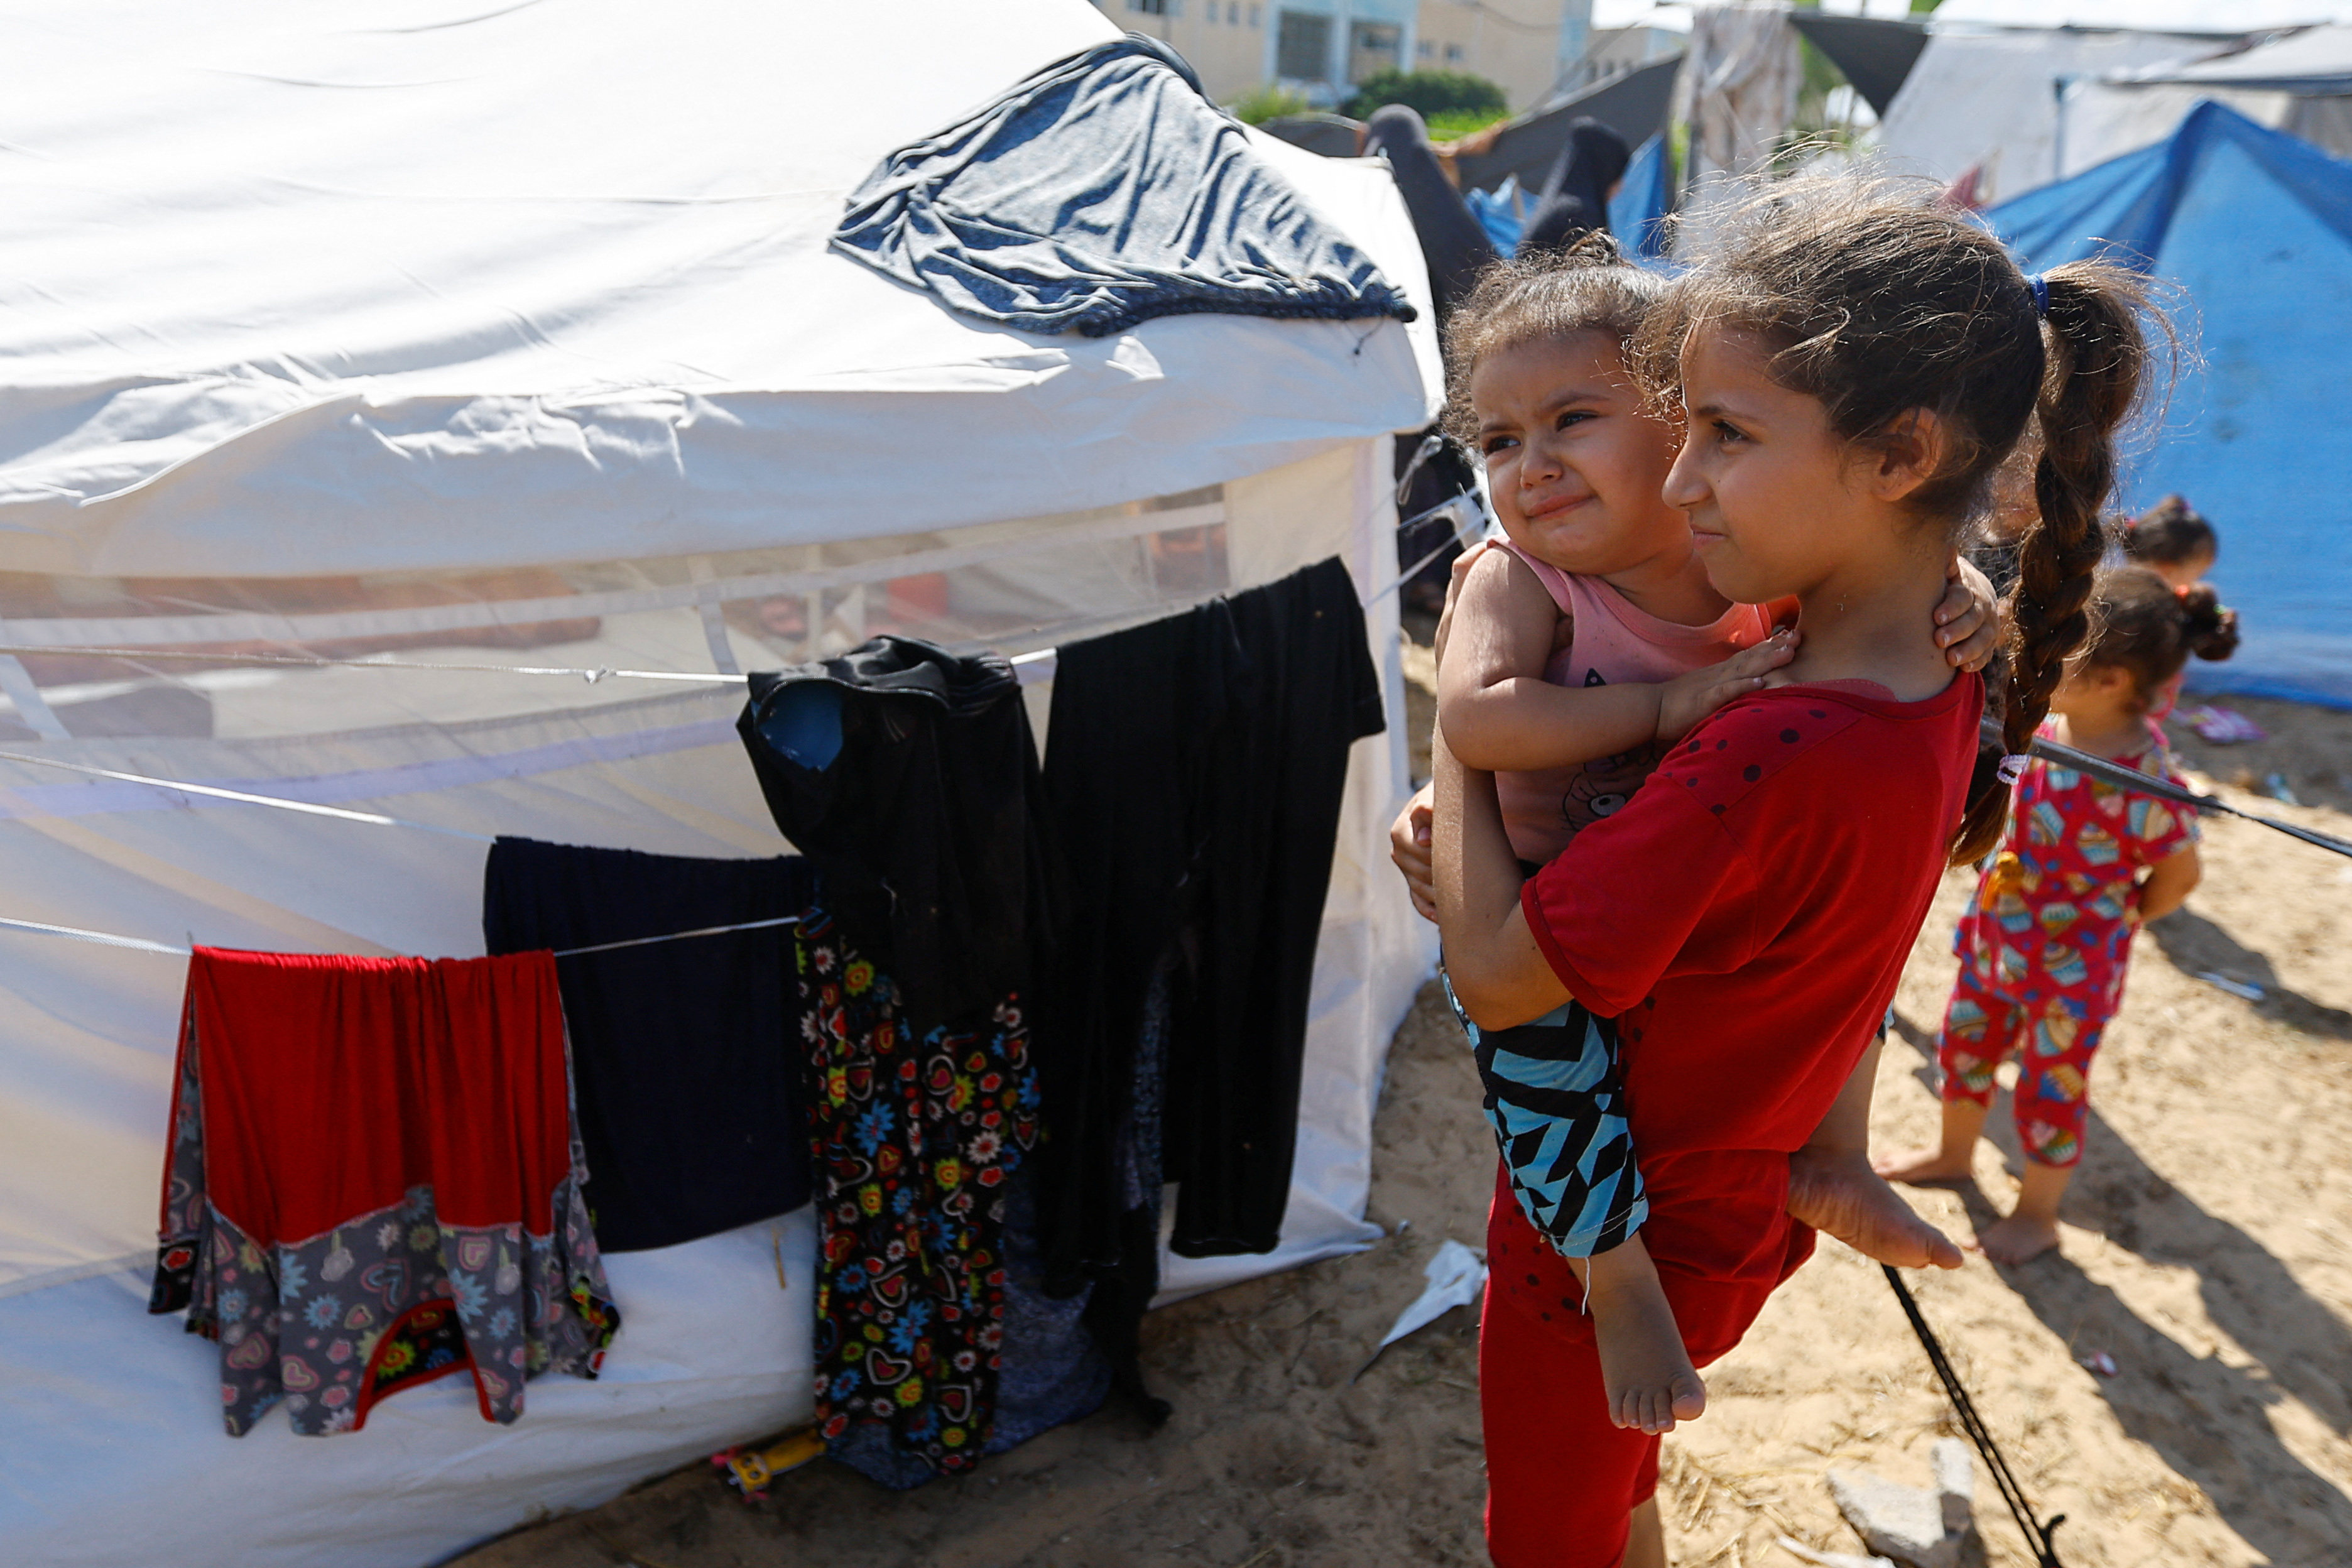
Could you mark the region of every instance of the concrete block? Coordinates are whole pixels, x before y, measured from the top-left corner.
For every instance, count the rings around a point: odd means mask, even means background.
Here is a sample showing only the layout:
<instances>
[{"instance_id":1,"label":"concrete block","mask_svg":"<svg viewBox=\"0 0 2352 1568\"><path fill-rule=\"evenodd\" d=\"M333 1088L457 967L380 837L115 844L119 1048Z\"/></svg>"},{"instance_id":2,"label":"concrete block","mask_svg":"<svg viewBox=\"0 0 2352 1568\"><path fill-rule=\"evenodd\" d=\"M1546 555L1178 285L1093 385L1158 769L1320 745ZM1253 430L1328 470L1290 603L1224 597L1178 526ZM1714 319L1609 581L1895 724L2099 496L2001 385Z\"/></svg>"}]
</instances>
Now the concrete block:
<instances>
[{"instance_id":1,"label":"concrete block","mask_svg":"<svg viewBox=\"0 0 2352 1568\"><path fill-rule=\"evenodd\" d=\"M1973 1527L1973 1500L1975 1482L1974 1458L1969 1444L1958 1436L1939 1439L1932 1448L1931 1468L1941 1504L1943 1527L1948 1534L1964 1535Z\"/></svg>"},{"instance_id":2,"label":"concrete block","mask_svg":"<svg viewBox=\"0 0 2352 1568\"><path fill-rule=\"evenodd\" d=\"M1828 1474L1828 1483L1840 1510L1872 1552L1915 1568L1957 1568L1961 1535L1946 1531L1940 1493L1892 1482L1869 1472L1832 1470Z\"/></svg>"}]
</instances>

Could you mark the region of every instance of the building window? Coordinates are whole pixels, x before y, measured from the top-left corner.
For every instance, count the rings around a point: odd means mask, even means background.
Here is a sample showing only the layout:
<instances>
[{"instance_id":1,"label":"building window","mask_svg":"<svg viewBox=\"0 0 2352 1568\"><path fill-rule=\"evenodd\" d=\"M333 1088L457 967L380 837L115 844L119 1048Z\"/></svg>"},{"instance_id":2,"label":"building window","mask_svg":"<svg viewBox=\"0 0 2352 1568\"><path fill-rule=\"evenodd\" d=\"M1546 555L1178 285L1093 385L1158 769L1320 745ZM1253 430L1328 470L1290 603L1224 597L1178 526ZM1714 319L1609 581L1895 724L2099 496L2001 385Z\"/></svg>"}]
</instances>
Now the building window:
<instances>
[{"instance_id":1,"label":"building window","mask_svg":"<svg viewBox=\"0 0 2352 1568\"><path fill-rule=\"evenodd\" d=\"M1130 12L1155 16L1167 16L1170 8L1170 0L1127 0L1127 7Z\"/></svg>"},{"instance_id":2,"label":"building window","mask_svg":"<svg viewBox=\"0 0 2352 1568\"><path fill-rule=\"evenodd\" d=\"M1348 79L1350 84L1360 83L1381 71L1402 68L1402 28L1394 24L1360 23L1350 24Z\"/></svg>"},{"instance_id":3,"label":"building window","mask_svg":"<svg viewBox=\"0 0 2352 1568\"><path fill-rule=\"evenodd\" d=\"M1453 66L1461 64L1465 58L1465 52L1463 47L1457 44L1448 44L1445 49L1445 58L1448 65Z\"/></svg>"},{"instance_id":4,"label":"building window","mask_svg":"<svg viewBox=\"0 0 2352 1568\"><path fill-rule=\"evenodd\" d=\"M1228 0L1226 20L1229 25L1238 26L1241 21L1241 12L1240 0Z\"/></svg>"},{"instance_id":5,"label":"building window","mask_svg":"<svg viewBox=\"0 0 2352 1568\"><path fill-rule=\"evenodd\" d=\"M1260 5L1254 4L1248 6L1248 24L1253 29L1262 27L1262 10Z\"/></svg>"},{"instance_id":6,"label":"building window","mask_svg":"<svg viewBox=\"0 0 2352 1568\"><path fill-rule=\"evenodd\" d=\"M1284 10L1278 14L1276 71L1279 77L1303 81L1328 80L1331 36L1331 17Z\"/></svg>"}]
</instances>

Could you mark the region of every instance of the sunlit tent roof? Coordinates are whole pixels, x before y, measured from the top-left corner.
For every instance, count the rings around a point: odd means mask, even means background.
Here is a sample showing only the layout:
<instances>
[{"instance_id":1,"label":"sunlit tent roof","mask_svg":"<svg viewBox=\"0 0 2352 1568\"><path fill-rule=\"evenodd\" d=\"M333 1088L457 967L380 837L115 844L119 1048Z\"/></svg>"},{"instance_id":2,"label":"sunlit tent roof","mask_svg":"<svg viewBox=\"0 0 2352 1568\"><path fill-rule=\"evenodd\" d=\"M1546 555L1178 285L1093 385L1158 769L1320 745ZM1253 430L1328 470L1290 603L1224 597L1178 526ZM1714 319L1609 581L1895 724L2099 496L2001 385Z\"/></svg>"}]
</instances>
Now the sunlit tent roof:
<instances>
[{"instance_id":1,"label":"sunlit tent roof","mask_svg":"<svg viewBox=\"0 0 2352 1568\"><path fill-rule=\"evenodd\" d=\"M2343 400L2343 343L2352 340L2352 165L2215 103L2199 106L2170 139L1993 208L1986 216L2032 269L2096 256L2127 261L2178 289L2188 354L2162 421L2129 463L2124 500L2135 510L2178 490L2216 524L2223 542L2215 584L2243 617L2245 643L2232 662L2193 668L2192 683L2352 706L2352 627L2342 595L2352 576L2352 501L2342 482L2352 447L2334 413Z\"/></svg>"},{"instance_id":2,"label":"sunlit tent roof","mask_svg":"<svg viewBox=\"0 0 2352 1568\"><path fill-rule=\"evenodd\" d=\"M1116 33L1089 5L1029 0L908 47L957 9L921 0L837 6L729 5L647 11L589 1L385 0L331 14L285 0L242 0L226 13L99 0L87 5L11 5L4 63L6 221L0 233L0 530L12 568L106 573L320 572L504 564L538 555L537 528L561 525L579 559L722 549L845 528L871 534L1055 512L1198 488L1420 418L1414 332L1338 323L1287 335L1269 355L1260 323L1222 315L1158 322L1142 337L1042 342L965 321L823 247L842 201L880 158L1049 61ZM1381 174L1356 165L1321 175L1318 201L1378 200ZM290 541L274 520L288 506L313 520ZM1328 215L1360 228L1370 206Z\"/></svg>"}]
</instances>

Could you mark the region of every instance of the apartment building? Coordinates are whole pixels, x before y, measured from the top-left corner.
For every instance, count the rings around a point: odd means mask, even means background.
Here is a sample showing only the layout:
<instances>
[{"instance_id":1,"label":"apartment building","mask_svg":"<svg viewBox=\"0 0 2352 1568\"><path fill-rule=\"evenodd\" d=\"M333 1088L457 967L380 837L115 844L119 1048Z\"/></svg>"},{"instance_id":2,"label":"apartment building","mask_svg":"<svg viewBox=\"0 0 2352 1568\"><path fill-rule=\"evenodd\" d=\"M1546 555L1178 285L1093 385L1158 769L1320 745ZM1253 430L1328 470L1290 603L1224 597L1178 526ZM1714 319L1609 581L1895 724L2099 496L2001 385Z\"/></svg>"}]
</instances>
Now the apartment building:
<instances>
[{"instance_id":1,"label":"apartment building","mask_svg":"<svg viewBox=\"0 0 2352 1568\"><path fill-rule=\"evenodd\" d=\"M1227 103L1268 82L1278 82L1325 106L1344 100L1357 84L1383 69L1447 69L1484 76L1503 87L1513 110L1539 100L1565 69L1582 58L1589 34L1591 0L1094 0L1099 8L1124 27L1166 39L1195 67L1211 96Z\"/></svg>"}]
</instances>

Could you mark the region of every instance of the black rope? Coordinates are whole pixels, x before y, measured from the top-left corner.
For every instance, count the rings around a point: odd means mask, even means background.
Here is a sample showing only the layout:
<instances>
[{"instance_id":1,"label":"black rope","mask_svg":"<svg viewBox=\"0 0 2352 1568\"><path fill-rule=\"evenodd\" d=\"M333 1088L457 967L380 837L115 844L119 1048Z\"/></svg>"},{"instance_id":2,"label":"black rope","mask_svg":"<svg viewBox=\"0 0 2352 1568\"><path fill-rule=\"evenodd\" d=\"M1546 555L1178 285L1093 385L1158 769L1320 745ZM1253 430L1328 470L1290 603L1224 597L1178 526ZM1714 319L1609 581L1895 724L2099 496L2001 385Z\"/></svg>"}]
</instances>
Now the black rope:
<instances>
[{"instance_id":1,"label":"black rope","mask_svg":"<svg viewBox=\"0 0 2352 1568\"><path fill-rule=\"evenodd\" d=\"M2045 1523L2036 1523L2033 1510L1961 1383L1940 1343L1927 1322L1908 1288L1895 1267L1882 1265L1884 1272L1948 1395L1965 1432L1983 1458L2010 1511L2034 1553L2037 1568L2063 1568L2054 1548L2054 1531L2066 1517L2053 1514Z\"/></svg>"},{"instance_id":2,"label":"black rope","mask_svg":"<svg viewBox=\"0 0 2352 1568\"><path fill-rule=\"evenodd\" d=\"M2203 814L2223 814L2257 823L2342 856L2352 857L2352 844L2316 831L2231 806L2216 796L2201 794L2161 778L2141 773L2136 768L2037 737L2029 745L2030 755L2098 778L2117 787L2186 805ZM1984 739L1992 745L2002 744L1997 721L1984 720Z\"/></svg>"}]
</instances>

